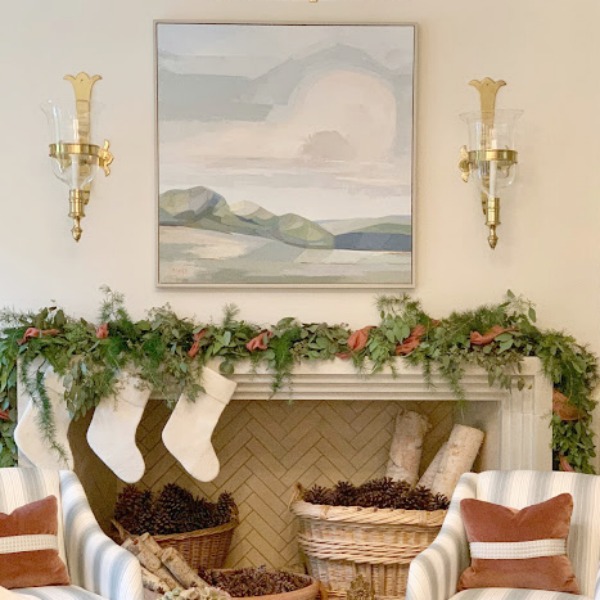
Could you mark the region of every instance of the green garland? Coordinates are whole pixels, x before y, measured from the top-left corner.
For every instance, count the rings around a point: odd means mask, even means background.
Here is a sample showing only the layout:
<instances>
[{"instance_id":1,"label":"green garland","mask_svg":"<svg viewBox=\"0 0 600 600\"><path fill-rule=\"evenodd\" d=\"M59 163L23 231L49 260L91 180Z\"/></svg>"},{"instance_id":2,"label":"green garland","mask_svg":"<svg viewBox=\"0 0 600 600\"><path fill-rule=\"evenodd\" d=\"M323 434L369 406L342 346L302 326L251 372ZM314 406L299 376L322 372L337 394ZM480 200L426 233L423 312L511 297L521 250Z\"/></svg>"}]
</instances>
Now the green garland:
<instances>
[{"instance_id":1,"label":"green garland","mask_svg":"<svg viewBox=\"0 0 600 600\"><path fill-rule=\"evenodd\" d=\"M237 361L250 360L254 366L265 365L273 372L273 392L291 383L293 365L305 361L344 358L352 361L359 373L375 373L389 366L394 372L398 355L411 364L420 366L428 379L435 369L445 378L459 400L464 399L461 379L466 367L473 364L486 370L490 385L510 387L511 375L518 374L523 357L537 356L555 388L566 396L570 410L577 415L566 422L558 411L552 416L554 467L592 473L591 458L595 456L590 414L596 404L591 395L598 382L597 358L565 333L537 329L535 311L531 303L509 292L503 303L452 314L443 320L434 320L423 311L419 302L407 296L377 298L380 323L353 332L344 324L302 323L290 316L266 328L237 319L237 308L227 305L222 322L198 324L176 315L168 306L151 309L145 319L133 322L125 308L123 296L103 287L105 297L100 309L99 327L83 319L73 319L54 306L35 313L1 312L0 341L0 468L14 464L16 452L13 436L16 417L16 389L18 376L42 410L41 429L47 440L57 448L41 370L49 364L64 378L66 406L76 420L114 392L118 373L125 368L134 368L142 380L172 407L182 392L194 399L202 387L198 384L203 366L212 358L221 358L220 369L226 375L234 372ZM17 358L21 367L17 374Z\"/></svg>"}]
</instances>

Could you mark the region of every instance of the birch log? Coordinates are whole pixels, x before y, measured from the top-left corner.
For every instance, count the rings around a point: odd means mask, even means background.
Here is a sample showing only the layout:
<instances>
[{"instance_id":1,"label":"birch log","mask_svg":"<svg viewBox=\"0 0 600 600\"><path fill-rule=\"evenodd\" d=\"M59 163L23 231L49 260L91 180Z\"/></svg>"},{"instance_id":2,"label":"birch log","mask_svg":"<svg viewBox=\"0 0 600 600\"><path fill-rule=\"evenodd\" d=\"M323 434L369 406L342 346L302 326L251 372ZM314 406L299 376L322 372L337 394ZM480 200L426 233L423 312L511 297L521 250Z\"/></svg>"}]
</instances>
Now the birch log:
<instances>
[{"instance_id":1,"label":"birch log","mask_svg":"<svg viewBox=\"0 0 600 600\"><path fill-rule=\"evenodd\" d=\"M153 551L155 541L152 537L150 542L147 538L139 544L139 538L134 541L129 537L123 542L122 547L129 551L137 557L142 567L152 574L159 578L167 588L167 590L172 590L178 587L179 583L174 579L170 572L163 564L161 559Z\"/></svg>"},{"instance_id":2,"label":"birch log","mask_svg":"<svg viewBox=\"0 0 600 600\"><path fill-rule=\"evenodd\" d=\"M151 572L157 574L157 571L162 567L162 563L160 558L159 558L146 548L138 547L138 551L136 555L141 565Z\"/></svg>"},{"instance_id":3,"label":"birch log","mask_svg":"<svg viewBox=\"0 0 600 600\"><path fill-rule=\"evenodd\" d=\"M165 566L161 564L161 567L153 573L157 576L172 590L180 587L180 583L174 578L169 570Z\"/></svg>"},{"instance_id":4,"label":"birch log","mask_svg":"<svg viewBox=\"0 0 600 600\"><path fill-rule=\"evenodd\" d=\"M231 600L231 596L224 590L210 586L206 589L194 588L190 588L182 591L177 595L176 600Z\"/></svg>"},{"instance_id":5,"label":"birch log","mask_svg":"<svg viewBox=\"0 0 600 600\"><path fill-rule=\"evenodd\" d=\"M386 476L398 481L402 480L407 481L412 486L417 482L422 450L424 434L431 428L427 418L415 412L400 408L396 418L395 431L392 440L386 472Z\"/></svg>"},{"instance_id":6,"label":"birch log","mask_svg":"<svg viewBox=\"0 0 600 600\"><path fill-rule=\"evenodd\" d=\"M444 442L423 474L418 482L418 486L426 487L427 488L431 488L436 474L439 468L447 447L447 442Z\"/></svg>"},{"instance_id":7,"label":"birch log","mask_svg":"<svg viewBox=\"0 0 600 600\"><path fill-rule=\"evenodd\" d=\"M145 568L141 566L142 574L142 582L144 588L154 592L158 592L162 594L166 593L172 589L162 580L157 576Z\"/></svg>"},{"instance_id":8,"label":"birch log","mask_svg":"<svg viewBox=\"0 0 600 600\"><path fill-rule=\"evenodd\" d=\"M430 490L435 494L440 493L450 498L461 475L471 469L483 441L484 433L480 430L462 425L455 425L451 433L444 453Z\"/></svg>"},{"instance_id":9,"label":"birch log","mask_svg":"<svg viewBox=\"0 0 600 600\"><path fill-rule=\"evenodd\" d=\"M167 547L162 554L162 561L165 567L170 571L174 578L178 580L184 589L195 587L204 588L209 587L208 583L201 578L197 573L187 562L181 554L174 547Z\"/></svg>"},{"instance_id":10,"label":"birch log","mask_svg":"<svg viewBox=\"0 0 600 600\"><path fill-rule=\"evenodd\" d=\"M178 600L201 600L201 594L198 588L190 588L181 591L178 596Z\"/></svg>"},{"instance_id":11,"label":"birch log","mask_svg":"<svg viewBox=\"0 0 600 600\"><path fill-rule=\"evenodd\" d=\"M139 549L135 544L134 540L132 538L128 537L123 542L120 547L122 547L130 552L135 555L139 554Z\"/></svg>"},{"instance_id":12,"label":"birch log","mask_svg":"<svg viewBox=\"0 0 600 600\"><path fill-rule=\"evenodd\" d=\"M154 554L160 558L162 555L163 550L156 541L153 536L148 533L144 533L137 538L136 544L142 548L146 548Z\"/></svg>"}]
</instances>

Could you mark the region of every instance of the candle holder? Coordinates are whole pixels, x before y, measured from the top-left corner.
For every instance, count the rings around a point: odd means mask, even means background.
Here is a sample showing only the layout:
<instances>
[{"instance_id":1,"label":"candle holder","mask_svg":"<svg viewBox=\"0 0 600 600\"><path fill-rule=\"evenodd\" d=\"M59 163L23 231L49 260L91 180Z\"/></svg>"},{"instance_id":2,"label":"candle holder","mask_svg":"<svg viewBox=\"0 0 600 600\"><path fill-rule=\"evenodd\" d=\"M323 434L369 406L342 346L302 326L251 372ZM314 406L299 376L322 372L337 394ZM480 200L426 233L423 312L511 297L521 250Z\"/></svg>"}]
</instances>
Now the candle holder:
<instances>
[{"instance_id":1,"label":"candle holder","mask_svg":"<svg viewBox=\"0 0 600 600\"><path fill-rule=\"evenodd\" d=\"M70 81L73 87L75 98L75 104L66 106L49 101L43 107L50 127L51 143L49 147L49 155L52 159L53 171L58 178L69 186L69 217L73 218L72 237L78 242L82 233L81 220L85 215L84 209L89 201L91 183L95 176L99 165L104 171L105 175L109 175L113 156L109 150L109 142L105 139L102 146L91 143L92 112L91 101L92 90L94 83L102 78L98 75L91 76L81 71L77 76L65 75L64 79Z\"/></svg>"},{"instance_id":2,"label":"candle holder","mask_svg":"<svg viewBox=\"0 0 600 600\"><path fill-rule=\"evenodd\" d=\"M500 203L499 190L510 186L516 177L517 153L514 149L515 124L523 111L517 110L496 110L496 97L499 89L506 84L503 80L494 81L488 77L481 80L472 80L469 84L476 88L480 95L480 111L471 112L460 115L467 124L469 133L469 144L461 148L459 167L463 179L466 183L471 175L479 188L485 223L489 230L488 243L493 250L498 242L497 228L500 224Z\"/></svg>"}]
</instances>

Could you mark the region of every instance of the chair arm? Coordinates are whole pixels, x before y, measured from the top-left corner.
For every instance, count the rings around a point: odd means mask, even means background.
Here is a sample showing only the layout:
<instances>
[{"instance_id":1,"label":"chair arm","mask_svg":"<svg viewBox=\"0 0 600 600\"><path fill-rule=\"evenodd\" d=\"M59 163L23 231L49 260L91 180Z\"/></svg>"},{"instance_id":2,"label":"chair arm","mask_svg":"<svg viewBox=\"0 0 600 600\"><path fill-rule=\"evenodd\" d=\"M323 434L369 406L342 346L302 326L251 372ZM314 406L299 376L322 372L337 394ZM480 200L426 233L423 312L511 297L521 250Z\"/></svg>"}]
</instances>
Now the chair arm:
<instances>
[{"instance_id":1,"label":"chair arm","mask_svg":"<svg viewBox=\"0 0 600 600\"><path fill-rule=\"evenodd\" d=\"M105 535L99 526L90 508L83 487L73 472L60 471L62 503L68 566L72 583L111 600L143 600L143 593L140 564L136 558Z\"/></svg>"},{"instance_id":2,"label":"chair arm","mask_svg":"<svg viewBox=\"0 0 600 600\"><path fill-rule=\"evenodd\" d=\"M464 498L476 498L476 474L466 473L461 478L454 492L449 509L439 534L431 545L411 561L407 581L406 600L446 600L455 594L459 575L469 564L468 545L460 513L460 501Z\"/></svg>"}]
</instances>

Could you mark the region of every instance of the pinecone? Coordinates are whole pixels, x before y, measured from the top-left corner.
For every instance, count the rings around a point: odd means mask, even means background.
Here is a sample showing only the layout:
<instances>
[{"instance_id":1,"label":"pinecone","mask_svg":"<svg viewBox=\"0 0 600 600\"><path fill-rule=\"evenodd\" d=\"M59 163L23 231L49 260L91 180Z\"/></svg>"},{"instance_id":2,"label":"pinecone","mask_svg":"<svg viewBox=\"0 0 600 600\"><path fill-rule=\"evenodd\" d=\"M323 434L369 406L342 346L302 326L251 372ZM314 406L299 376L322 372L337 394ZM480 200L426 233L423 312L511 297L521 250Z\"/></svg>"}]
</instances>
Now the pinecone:
<instances>
[{"instance_id":1,"label":"pinecone","mask_svg":"<svg viewBox=\"0 0 600 600\"><path fill-rule=\"evenodd\" d=\"M405 504L407 496L411 490L411 486L405 481L393 481L394 496L394 500L392 508L398 509L405 508Z\"/></svg>"},{"instance_id":2,"label":"pinecone","mask_svg":"<svg viewBox=\"0 0 600 600\"><path fill-rule=\"evenodd\" d=\"M432 505L436 507L428 510L448 509L450 505L450 501L447 496L440 493L434 494L434 499Z\"/></svg>"},{"instance_id":3,"label":"pinecone","mask_svg":"<svg viewBox=\"0 0 600 600\"><path fill-rule=\"evenodd\" d=\"M279 594L297 590L305 587L310 584L310 579L304 575L282 571L267 571L264 565L257 567L250 567L228 570L207 570L199 567L199 576L212 586L225 590L233 597L249 597Z\"/></svg>"},{"instance_id":4,"label":"pinecone","mask_svg":"<svg viewBox=\"0 0 600 600\"><path fill-rule=\"evenodd\" d=\"M347 481L339 481L334 487L331 499L332 504L338 506L356 506L357 491L356 487L351 483Z\"/></svg>"},{"instance_id":5,"label":"pinecone","mask_svg":"<svg viewBox=\"0 0 600 600\"><path fill-rule=\"evenodd\" d=\"M237 507L232 495L228 492L222 492L217 500L215 513L216 521L215 526L230 522Z\"/></svg>"},{"instance_id":6,"label":"pinecone","mask_svg":"<svg viewBox=\"0 0 600 600\"><path fill-rule=\"evenodd\" d=\"M137 535L147 532L153 535L180 533L217 526L229 522L237 509L233 496L227 492L221 493L216 504L200 497L196 498L188 491L176 484L167 484L155 498L149 490L142 492L132 485L126 486L118 497L115 512L115 519L131 533Z\"/></svg>"},{"instance_id":7,"label":"pinecone","mask_svg":"<svg viewBox=\"0 0 600 600\"><path fill-rule=\"evenodd\" d=\"M115 519L131 534L138 535L148 532L153 533L153 500L151 491L141 491L133 485L126 485L117 498L114 515Z\"/></svg>"},{"instance_id":8,"label":"pinecone","mask_svg":"<svg viewBox=\"0 0 600 600\"><path fill-rule=\"evenodd\" d=\"M328 505L332 505L332 494L331 490L315 484L310 489L303 491L302 499L306 502L319 505L323 504Z\"/></svg>"},{"instance_id":9,"label":"pinecone","mask_svg":"<svg viewBox=\"0 0 600 600\"><path fill-rule=\"evenodd\" d=\"M446 497L439 494L434 496L429 489L423 486L417 486L416 488L412 489L406 500L406 504L405 508L416 510L425 510L430 511L448 508L449 503Z\"/></svg>"},{"instance_id":10,"label":"pinecone","mask_svg":"<svg viewBox=\"0 0 600 600\"><path fill-rule=\"evenodd\" d=\"M205 499L203 498L196 498L193 503L192 510L190 517L190 520L193 525L192 530L208 528L213 526L213 504Z\"/></svg>"},{"instance_id":11,"label":"pinecone","mask_svg":"<svg viewBox=\"0 0 600 600\"><path fill-rule=\"evenodd\" d=\"M187 490L175 484L166 484L156 499L154 510L154 525L155 533L160 534L164 534L179 533L189 531L190 521L190 516L193 510L194 498L192 494Z\"/></svg>"},{"instance_id":12,"label":"pinecone","mask_svg":"<svg viewBox=\"0 0 600 600\"><path fill-rule=\"evenodd\" d=\"M449 503L448 498L439 494L433 495L429 489L422 486L413 489L406 481L396 481L388 477L370 480L357 487L346 481L339 481L332 490L316 485L303 493L303 500L310 503L343 506L377 507L381 508L427 510L429 511L448 508Z\"/></svg>"},{"instance_id":13,"label":"pinecone","mask_svg":"<svg viewBox=\"0 0 600 600\"><path fill-rule=\"evenodd\" d=\"M356 506L367 507L390 508L396 508L398 491L395 481L388 477L383 478L371 480L360 486L357 491L356 502Z\"/></svg>"}]
</instances>

